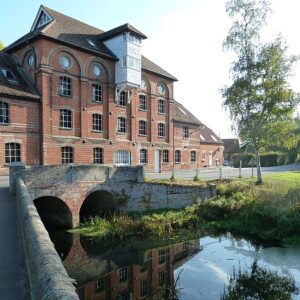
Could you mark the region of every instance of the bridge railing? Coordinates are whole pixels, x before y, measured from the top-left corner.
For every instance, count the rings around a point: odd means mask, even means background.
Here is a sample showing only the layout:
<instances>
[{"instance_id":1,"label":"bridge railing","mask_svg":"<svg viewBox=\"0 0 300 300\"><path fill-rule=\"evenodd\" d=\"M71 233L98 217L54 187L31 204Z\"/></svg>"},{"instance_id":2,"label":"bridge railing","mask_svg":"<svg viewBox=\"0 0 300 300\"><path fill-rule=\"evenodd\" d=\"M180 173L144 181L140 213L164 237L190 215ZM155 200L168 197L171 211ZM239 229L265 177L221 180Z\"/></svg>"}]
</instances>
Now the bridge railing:
<instances>
[{"instance_id":1,"label":"bridge railing","mask_svg":"<svg viewBox=\"0 0 300 300\"><path fill-rule=\"evenodd\" d=\"M79 298L72 283L63 265L61 260L56 251L34 205L32 200L22 179L18 178L15 183L18 209L22 239L25 252L27 269L28 271L31 290L31 299L45 300L56 299L79 300Z\"/></svg>"}]
</instances>

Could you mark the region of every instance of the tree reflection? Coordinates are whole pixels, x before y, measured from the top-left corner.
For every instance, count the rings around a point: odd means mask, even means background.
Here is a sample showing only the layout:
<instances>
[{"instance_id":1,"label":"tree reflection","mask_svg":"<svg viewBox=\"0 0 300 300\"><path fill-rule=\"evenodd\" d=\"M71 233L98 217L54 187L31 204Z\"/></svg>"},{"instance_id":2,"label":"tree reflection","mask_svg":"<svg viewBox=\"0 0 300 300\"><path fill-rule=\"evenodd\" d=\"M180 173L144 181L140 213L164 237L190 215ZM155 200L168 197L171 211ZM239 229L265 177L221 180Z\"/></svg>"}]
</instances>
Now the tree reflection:
<instances>
[{"instance_id":1,"label":"tree reflection","mask_svg":"<svg viewBox=\"0 0 300 300\"><path fill-rule=\"evenodd\" d=\"M298 295L300 290L296 285L294 279L289 275L282 275L275 272L262 267L258 265L256 260L254 260L250 271L242 271L240 267L237 272L234 268L232 274L230 277L228 287L224 291L220 298L222 300L249 299L279 299L283 300L288 299L292 299L292 295Z\"/></svg>"}]
</instances>

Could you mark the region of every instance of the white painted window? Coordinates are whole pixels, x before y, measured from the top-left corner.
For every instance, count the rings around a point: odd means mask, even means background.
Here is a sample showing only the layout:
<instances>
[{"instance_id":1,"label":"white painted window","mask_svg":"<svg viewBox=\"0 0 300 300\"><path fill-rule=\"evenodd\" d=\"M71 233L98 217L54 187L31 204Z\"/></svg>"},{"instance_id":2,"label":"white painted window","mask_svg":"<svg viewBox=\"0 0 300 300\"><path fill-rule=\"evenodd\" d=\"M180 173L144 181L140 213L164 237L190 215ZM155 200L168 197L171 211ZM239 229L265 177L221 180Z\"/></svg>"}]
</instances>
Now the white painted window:
<instances>
[{"instance_id":1,"label":"white painted window","mask_svg":"<svg viewBox=\"0 0 300 300\"><path fill-rule=\"evenodd\" d=\"M139 123L139 134L142 135L147 135L147 122L143 120L140 120Z\"/></svg>"},{"instance_id":2,"label":"white painted window","mask_svg":"<svg viewBox=\"0 0 300 300\"><path fill-rule=\"evenodd\" d=\"M125 133L127 132L126 127L126 118L122 117L119 117L118 120L118 133Z\"/></svg>"},{"instance_id":3,"label":"white painted window","mask_svg":"<svg viewBox=\"0 0 300 300\"><path fill-rule=\"evenodd\" d=\"M60 94L61 96L70 97L72 96L72 86L71 79L68 77L63 76L61 77L60 78Z\"/></svg>"},{"instance_id":4,"label":"white painted window","mask_svg":"<svg viewBox=\"0 0 300 300\"><path fill-rule=\"evenodd\" d=\"M103 148L97 147L96 146L93 150L93 162L96 164L102 164L104 163L103 156Z\"/></svg>"},{"instance_id":5,"label":"white painted window","mask_svg":"<svg viewBox=\"0 0 300 300\"><path fill-rule=\"evenodd\" d=\"M140 152L140 163L143 164L147 164L148 159L147 158L148 154L147 156L147 149L141 149Z\"/></svg>"},{"instance_id":6,"label":"white painted window","mask_svg":"<svg viewBox=\"0 0 300 300\"><path fill-rule=\"evenodd\" d=\"M117 104L121 106L126 106L127 98L127 93L124 91L122 91L119 95L119 96L117 100Z\"/></svg>"},{"instance_id":7,"label":"white painted window","mask_svg":"<svg viewBox=\"0 0 300 300\"><path fill-rule=\"evenodd\" d=\"M169 150L163 150L162 155L163 153L162 162L164 163L168 163L169 161Z\"/></svg>"},{"instance_id":8,"label":"white painted window","mask_svg":"<svg viewBox=\"0 0 300 300\"><path fill-rule=\"evenodd\" d=\"M179 150L175 150L175 163L181 163L181 151Z\"/></svg>"},{"instance_id":9,"label":"white painted window","mask_svg":"<svg viewBox=\"0 0 300 300\"><path fill-rule=\"evenodd\" d=\"M189 137L189 127L187 126L183 126L183 137L184 139L188 139Z\"/></svg>"},{"instance_id":10,"label":"white painted window","mask_svg":"<svg viewBox=\"0 0 300 300\"><path fill-rule=\"evenodd\" d=\"M3 101L0 101L0 124L8 124L9 122L9 104Z\"/></svg>"},{"instance_id":11,"label":"white painted window","mask_svg":"<svg viewBox=\"0 0 300 300\"><path fill-rule=\"evenodd\" d=\"M102 102L102 86L98 84L92 84L92 100L96 102Z\"/></svg>"},{"instance_id":12,"label":"white painted window","mask_svg":"<svg viewBox=\"0 0 300 300\"><path fill-rule=\"evenodd\" d=\"M93 126L93 131L102 131L102 116L103 115L99 114L96 113L92 115L93 117L93 123L92 126L93 124L92 128Z\"/></svg>"},{"instance_id":13,"label":"white painted window","mask_svg":"<svg viewBox=\"0 0 300 300\"><path fill-rule=\"evenodd\" d=\"M120 166L129 166L131 163L131 156L129 151L123 150L117 150L114 154L114 164Z\"/></svg>"},{"instance_id":14,"label":"white painted window","mask_svg":"<svg viewBox=\"0 0 300 300\"><path fill-rule=\"evenodd\" d=\"M62 152L62 164L71 163L73 163L74 162L73 149L72 147L66 146L61 148Z\"/></svg>"},{"instance_id":15,"label":"white painted window","mask_svg":"<svg viewBox=\"0 0 300 300\"><path fill-rule=\"evenodd\" d=\"M127 267L122 267L124 268L120 268L119 271L119 281L122 282L126 281L128 277L128 271Z\"/></svg>"},{"instance_id":16,"label":"white painted window","mask_svg":"<svg viewBox=\"0 0 300 300\"><path fill-rule=\"evenodd\" d=\"M147 110L147 106L146 97L145 95L139 95L139 109L142 110L146 111Z\"/></svg>"},{"instance_id":17,"label":"white painted window","mask_svg":"<svg viewBox=\"0 0 300 300\"><path fill-rule=\"evenodd\" d=\"M100 293L100 292L104 291L105 288L104 283L104 278L102 277L98 279L97 278L95 290L96 293Z\"/></svg>"},{"instance_id":18,"label":"white painted window","mask_svg":"<svg viewBox=\"0 0 300 300\"><path fill-rule=\"evenodd\" d=\"M165 114L166 109L165 106L165 100L161 99L159 99L158 102L158 113Z\"/></svg>"},{"instance_id":19,"label":"white painted window","mask_svg":"<svg viewBox=\"0 0 300 300\"><path fill-rule=\"evenodd\" d=\"M191 162L194 163L196 162L196 151L191 151Z\"/></svg>"},{"instance_id":20,"label":"white painted window","mask_svg":"<svg viewBox=\"0 0 300 300\"><path fill-rule=\"evenodd\" d=\"M21 145L18 143L6 143L5 146L5 163L20 162L21 160Z\"/></svg>"},{"instance_id":21,"label":"white painted window","mask_svg":"<svg viewBox=\"0 0 300 300\"><path fill-rule=\"evenodd\" d=\"M67 109L61 109L60 112L60 128L67 129L71 129L72 127L72 111Z\"/></svg>"},{"instance_id":22,"label":"white painted window","mask_svg":"<svg viewBox=\"0 0 300 300\"><path fill-rule=\"evenodd\" d=\"M165 124L163 123L158 123L158 137L165 137Z\"/></svg>"}]
</instances>

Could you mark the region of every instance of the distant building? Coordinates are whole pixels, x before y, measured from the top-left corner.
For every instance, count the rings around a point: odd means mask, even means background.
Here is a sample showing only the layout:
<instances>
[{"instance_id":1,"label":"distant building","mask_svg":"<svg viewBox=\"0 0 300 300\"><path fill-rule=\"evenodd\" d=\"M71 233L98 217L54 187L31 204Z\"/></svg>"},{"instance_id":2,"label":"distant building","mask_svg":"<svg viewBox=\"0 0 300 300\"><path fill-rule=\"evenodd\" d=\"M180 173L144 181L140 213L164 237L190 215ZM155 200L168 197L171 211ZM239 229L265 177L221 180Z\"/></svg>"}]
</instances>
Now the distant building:
<instances>
[{"instance_id":1,"label":"distant building","mask_svg":"<svg viewBox=\"0 0 300 300\"><path fill-rule=\"evenodd\" d=\"M233 155L239 153L240 153L240 149L239 140L237 139L222 139L222 140L224 143L224 154L223 152L224 158L224 165L234 166L233 165Z\"/></svg>"},{"instance_id":2,"label":"distant building","mask_svg":"<svg viewBox=\"0 0 300 300\"><path fill-rule=\"evenodd\" d=\"M144 165L146 170L158 172L172 169L175 164L175 169L191 169L206 165L210 166L222 161L221 144L214 132L210 150L207 142L200 139L202 124L190 112L174 99L173 84L178 79L142 55L142 40L146 39L145 35L128 23L105 32L41 5L30 32L11 44L0 53L0 172L5 172L9 163L22 160L27 165L41 164L46 165L66 163L92 163L122 165ZM203 162L204 152L207 157Z\"/></svg>"}]
</instances>

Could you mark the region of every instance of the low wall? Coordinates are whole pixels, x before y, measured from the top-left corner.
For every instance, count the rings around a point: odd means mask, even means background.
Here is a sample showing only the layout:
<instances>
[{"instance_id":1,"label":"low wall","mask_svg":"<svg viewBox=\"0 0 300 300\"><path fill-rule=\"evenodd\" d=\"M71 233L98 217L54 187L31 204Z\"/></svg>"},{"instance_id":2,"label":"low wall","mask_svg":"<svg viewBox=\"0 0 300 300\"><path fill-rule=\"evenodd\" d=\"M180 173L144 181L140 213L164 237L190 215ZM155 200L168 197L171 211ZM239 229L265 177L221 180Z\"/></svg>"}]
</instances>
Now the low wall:
<instances>
[{"instance_id":1,"label":"low wall","mask_svg":"<svg viewBox=\"0 0 300 300\"><path fill-rule=\"evenodd\" d=\"M31 295L32 299L41 300L64 299L68 300L75 299L79 299L71 280L64 268L62 262L55 249L34 205L32 200L22 179L18 178L15 183L17 201L21 232L25 251L27 268L29 276L31 291Z\"/></svg>"}]
</instances>

